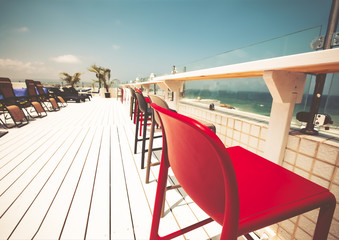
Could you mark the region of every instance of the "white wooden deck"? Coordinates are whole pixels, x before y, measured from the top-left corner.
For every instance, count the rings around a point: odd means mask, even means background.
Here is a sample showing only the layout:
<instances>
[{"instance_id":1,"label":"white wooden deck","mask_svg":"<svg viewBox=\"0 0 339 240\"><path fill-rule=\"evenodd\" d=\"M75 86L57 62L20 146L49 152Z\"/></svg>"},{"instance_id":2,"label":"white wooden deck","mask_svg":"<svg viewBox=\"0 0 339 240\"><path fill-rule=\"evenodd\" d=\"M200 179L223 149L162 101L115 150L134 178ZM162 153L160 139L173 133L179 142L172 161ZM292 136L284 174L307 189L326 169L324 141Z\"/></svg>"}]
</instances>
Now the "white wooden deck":
<instances>
[{"instance_id":1,"label":"white wooden deck","mask_svg":"<svg viewBox=\"0 0 339 240\"><path fill-rule=\"evenodd\" d=\"M58 112L48 113L47 117L33 121L21 128L10 129L8 134L0 139L0 239L142 239L149 239L149 234L156 187L156 180L145 185L145 170L140 170L140 154L133 154L134 136L135 127L129 119L127 107L114 99L95 98L91 101L84 103L72 103ZM165 213L161 223L161 235L176 230L208 217L187 197L176 189L167 193ZM217 223L211 223L188 234L179 239L218 239L221 228ZM151 179L157 179L158 167L152 167ZM160 138L156 144L161 144Z\"/></svg>"}]
</instances>

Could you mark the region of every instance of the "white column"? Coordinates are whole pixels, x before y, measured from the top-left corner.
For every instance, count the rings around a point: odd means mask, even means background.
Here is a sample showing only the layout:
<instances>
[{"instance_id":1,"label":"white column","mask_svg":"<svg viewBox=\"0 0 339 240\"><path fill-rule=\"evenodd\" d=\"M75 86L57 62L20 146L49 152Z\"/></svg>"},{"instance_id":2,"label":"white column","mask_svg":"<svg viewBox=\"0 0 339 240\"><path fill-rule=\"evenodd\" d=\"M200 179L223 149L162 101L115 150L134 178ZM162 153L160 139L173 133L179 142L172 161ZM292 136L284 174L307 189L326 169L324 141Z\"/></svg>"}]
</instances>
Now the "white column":
<instances>
[{"instance_id":1,"label":"white column","mask_svg":"<svg viewBox=\"0 0 339 240\"><path fill-rule=\"evenodd\" d=\"M160 88L164 91L164 97L165 101L168 101L168 89L167 85L163 82L158 82L160 83L157 83Z\"/></svg>"},{"instance_id":2,"label":"white column","mask_svg":"<svg viewBox=\"0 0 339 240\"><path fill-rule=\"evenodd\" d=\"M178 110L178 106L180 98L180 90L182 89L184 81L174 80L165 80L165 84L167 85L170 90L174 92L174 96L175 110Z\"/></svg>"},{"instance_id":3,"label":"white column","mask_svg":"<svg viewBox=\"0 0 339 240\"><path fill-rule=\"evenodd\" d=\"M279 71L265 71L263 77L268 88L273 98L269 124L264 154L266 158L278 164L281 164L284 156L286 146L295 104L301 102L306 78L306 74L297 72Z\"/></svg>"},{"instance_id":4,"label":"white column","mask_svg":"<svg viewBox=\"0 0 339 240\"><path fill-rule=\"evenodd\" d=\"M146 95L149 95L150 85L145 85L147 84L143 85L143 88L146 89Z\"/></svg>"}]
</instances>

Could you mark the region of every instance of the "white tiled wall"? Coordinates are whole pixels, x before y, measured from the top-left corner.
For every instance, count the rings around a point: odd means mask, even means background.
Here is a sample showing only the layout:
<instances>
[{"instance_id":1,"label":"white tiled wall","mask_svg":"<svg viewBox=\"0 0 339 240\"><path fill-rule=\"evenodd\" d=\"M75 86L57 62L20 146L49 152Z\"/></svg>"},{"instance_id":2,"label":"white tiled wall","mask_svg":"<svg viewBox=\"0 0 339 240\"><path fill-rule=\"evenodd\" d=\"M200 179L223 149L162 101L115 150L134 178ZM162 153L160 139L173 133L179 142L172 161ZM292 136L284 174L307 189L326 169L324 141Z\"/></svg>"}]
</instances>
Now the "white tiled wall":
<instances>
[{"instance_id":1,"label":"white tiled wall","mask_svg":"<svg viewBox=\"0 0 339 240\"><path fill-rule=\"evenodd\" d=\"M184 104L180 104L178 111L183 114L212 123L216 126L216 133L218 136L227 147L234 146L241 146L254 152L262 156L264 150L264 146L267 129L267 125L261 122L257 121L252 121L246 120L232 116L228 116L224 114Z\"/></svg>"}]
</instances>

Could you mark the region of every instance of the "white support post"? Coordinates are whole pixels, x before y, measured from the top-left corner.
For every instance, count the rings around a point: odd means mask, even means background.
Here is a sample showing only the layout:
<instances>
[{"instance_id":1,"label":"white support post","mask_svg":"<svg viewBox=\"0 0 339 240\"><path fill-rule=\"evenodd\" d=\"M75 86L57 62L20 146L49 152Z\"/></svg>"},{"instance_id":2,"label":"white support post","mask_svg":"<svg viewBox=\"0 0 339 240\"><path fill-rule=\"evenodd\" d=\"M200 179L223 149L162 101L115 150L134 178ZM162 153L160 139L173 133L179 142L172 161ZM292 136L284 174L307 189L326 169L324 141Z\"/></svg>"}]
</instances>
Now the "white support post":
<instances>
[{"instance_id":1,"label":"white support post","mask_svg":"<svg viewBox=\"0 0 339 240\"><path fill-rule=\"evenodd\" d=\"M143 85L143 88L146 89L146 95L149 95L150 85Z\"/></svg>"},{"instance_id":2,"label":"white support post","mask_svg":"<svg viewBox=\"0 0 339 240\"><path fill-rule=\"evenodd\" d=\"M163 82L158 82L160 83L157 83L160 88L164 91L164 95L165 101L168 101L168 89L167 85Z\"/></svg>"},{"instance_id":3,"label":"white support post","mask_svg":"<svg viewBox=\"0 0 339 240\"><path fill-rule=\"evenodd\" d=\"M167 85L170 90L174 92L174 96L175 110L178 110L178 107L180 95L180 91L183 87L184 81L170 80L165 80L165 84Z\"/></svg>"},{"instance_id":4,"label":"white support post","mask_svg":"<svg viewBox=\"0 0 339 240\"><path fill-rule=\"evenodd\" d=\"M295 104L301 102L306 78L306 74L297 72L282 71L276 70L278 71L265 71L263 77L268 88L273 98L269 124L264 154L266 158L278 164L281 164L284 156L286 146Z\"/></svg>"}]
</instances>

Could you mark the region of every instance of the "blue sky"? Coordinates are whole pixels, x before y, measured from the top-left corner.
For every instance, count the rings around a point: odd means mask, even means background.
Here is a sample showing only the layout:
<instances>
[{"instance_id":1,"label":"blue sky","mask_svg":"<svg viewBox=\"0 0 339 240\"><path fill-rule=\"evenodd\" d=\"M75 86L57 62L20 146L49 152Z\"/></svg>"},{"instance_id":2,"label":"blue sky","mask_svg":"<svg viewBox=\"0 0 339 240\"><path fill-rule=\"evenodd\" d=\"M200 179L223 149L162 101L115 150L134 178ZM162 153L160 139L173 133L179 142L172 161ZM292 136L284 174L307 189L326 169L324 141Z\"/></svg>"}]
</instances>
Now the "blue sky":
<instances>
[{"instance_id":1,"label":"blue sky","mask_svg":"<svg viewBox=\"0 0 339 240\"><path fill-rule=\"evenodd\" d=\"M332 0L0 0L0 76L18 80L29 78L39 80L58 80L60 72L76 73L81 71L83 81L90 81L95 78L93 73L88 72L87 68L94 63L112 69L112 77L124 82L133 80L137 77L147 77L152 73L161 74L170 73L172 65L182 65L237 48L322 24L324 35Z\"/></svg>"}]
</instances>

